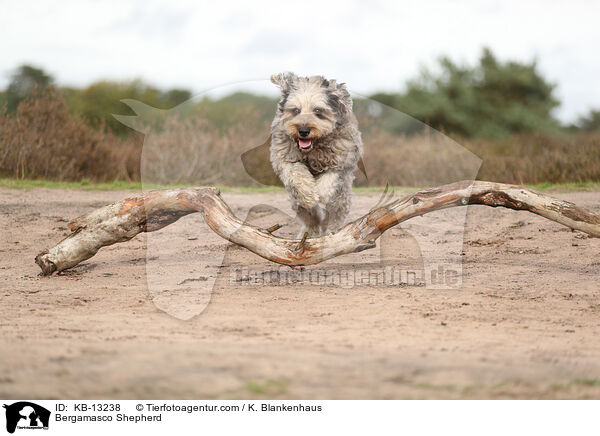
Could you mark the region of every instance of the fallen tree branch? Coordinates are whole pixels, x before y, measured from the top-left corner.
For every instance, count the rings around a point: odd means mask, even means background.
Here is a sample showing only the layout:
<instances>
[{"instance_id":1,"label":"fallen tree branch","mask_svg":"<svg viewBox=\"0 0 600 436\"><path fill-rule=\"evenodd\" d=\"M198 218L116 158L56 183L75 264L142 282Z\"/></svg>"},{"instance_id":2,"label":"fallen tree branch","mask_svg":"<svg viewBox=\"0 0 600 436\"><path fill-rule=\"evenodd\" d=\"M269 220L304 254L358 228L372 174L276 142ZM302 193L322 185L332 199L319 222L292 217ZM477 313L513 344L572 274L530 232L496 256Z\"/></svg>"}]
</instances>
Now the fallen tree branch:
<instances>
[{"instance_id":1,"label":"fallen tree branch","mask_svg":"<svg viewBox=\"0 0 600 436\"><path fill-rule=\"evenodd\" d=\"M128 199L100 208L69 223L72 233L54 247L39 254L35 259L44 276L70 268L91 257L102 247L129 240L140 233L156 231L191 213L200 212L211 229L224 238L249 250L264 258L277 263L292 266L315 264L344 254L356 252L375 247L375 242L386 230L410 218L441 209L470 204L474 204L528 211L595 237L600 237L600 214L523 187L482 181L463 181L431 189L420 191L377 208L360 218L346 225L335 234L306 240L304 244L299 244L300 240L283 238L272 235L278 225L263 229L244 223L236 217L222 199L218 190L211 187L195 187L154 191L142 196Z\"/></svg>"}]
</instances>

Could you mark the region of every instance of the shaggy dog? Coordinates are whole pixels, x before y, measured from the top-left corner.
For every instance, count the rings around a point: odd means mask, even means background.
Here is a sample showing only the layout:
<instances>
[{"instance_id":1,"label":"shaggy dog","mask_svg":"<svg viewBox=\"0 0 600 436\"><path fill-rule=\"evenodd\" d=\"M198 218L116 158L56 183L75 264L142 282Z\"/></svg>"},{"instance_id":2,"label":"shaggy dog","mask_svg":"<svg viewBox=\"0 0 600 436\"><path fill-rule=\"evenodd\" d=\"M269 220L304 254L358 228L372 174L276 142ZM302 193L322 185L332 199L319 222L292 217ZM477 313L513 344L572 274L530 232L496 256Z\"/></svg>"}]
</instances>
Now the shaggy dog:
<instances>
[{"instance_id":1,"label":"shaggy dog","mask_svg":"<svg viewBox=\"0 0 600 436\"><path fill-rule=\"evenodd\" d=\"M283 183L287 191L293 208L303 225L299 236L318 236L336 231L343 225L352 204L352 184L357 164L363 152L362 143L357 121L352 111L352 99L344 84L319 76L299 77L290 72L271 76L271 81L279 87L282 95L271 128L272 134L270 158L274 171Z\"/></svg>"}]
</instances>

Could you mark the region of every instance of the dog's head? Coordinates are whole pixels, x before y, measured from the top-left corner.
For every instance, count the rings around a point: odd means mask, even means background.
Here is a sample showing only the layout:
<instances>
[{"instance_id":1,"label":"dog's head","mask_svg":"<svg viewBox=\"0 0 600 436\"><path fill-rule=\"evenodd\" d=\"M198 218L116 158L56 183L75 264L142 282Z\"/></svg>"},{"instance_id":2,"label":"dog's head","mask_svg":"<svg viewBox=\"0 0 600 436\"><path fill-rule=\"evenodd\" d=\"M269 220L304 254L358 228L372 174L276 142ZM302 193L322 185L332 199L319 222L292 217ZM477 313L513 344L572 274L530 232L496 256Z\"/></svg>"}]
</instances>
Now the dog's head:
<instances>
[{"instance_id":1,"label":"dog's head","mask_svg":"<svg viewBox=\"0 0 600 436\"><path fill-rule=\"evenodd\" d=\"M271 82L275 84L280 88L282 95L277 109L276 122L302 152L309 152L320 145L318 144L333 133L339 124L343 124L352 110L352 99L344 84L338 83L334 80L328 80L321 76L299 77L292 73L283 73L271 76Z\"/></svg>"}]
</instances>

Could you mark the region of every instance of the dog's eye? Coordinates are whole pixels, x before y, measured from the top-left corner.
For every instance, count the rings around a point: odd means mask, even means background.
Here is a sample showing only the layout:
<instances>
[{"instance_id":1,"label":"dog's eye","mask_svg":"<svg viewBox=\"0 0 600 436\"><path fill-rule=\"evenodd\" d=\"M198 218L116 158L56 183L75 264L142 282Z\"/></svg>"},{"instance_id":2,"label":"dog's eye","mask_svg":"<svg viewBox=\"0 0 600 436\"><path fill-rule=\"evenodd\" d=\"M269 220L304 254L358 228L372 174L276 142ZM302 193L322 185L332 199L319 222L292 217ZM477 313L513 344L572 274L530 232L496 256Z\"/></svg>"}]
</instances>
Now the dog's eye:
<instances>
[{"instance_id":1,"label":"dog's eye","mask_svg":"<svg viewBox=\"0 0 600 436\"><path fill-rule=\"evenodd\" d=\"M313 111L316 116L322 119L326 118L325 117L324 113L324 109L320 108L315 108Z\"/></svg>"},{"instance_id":2,"label":"dog's eye","mask_svg":"<svg viewBox=\"0 0 600 436\"><path fill-rule=\"evenodd\" d=\"M301 112L299 108L291 108L290 111L293 115L297 115Z\"/></svg>"}]
</instances>

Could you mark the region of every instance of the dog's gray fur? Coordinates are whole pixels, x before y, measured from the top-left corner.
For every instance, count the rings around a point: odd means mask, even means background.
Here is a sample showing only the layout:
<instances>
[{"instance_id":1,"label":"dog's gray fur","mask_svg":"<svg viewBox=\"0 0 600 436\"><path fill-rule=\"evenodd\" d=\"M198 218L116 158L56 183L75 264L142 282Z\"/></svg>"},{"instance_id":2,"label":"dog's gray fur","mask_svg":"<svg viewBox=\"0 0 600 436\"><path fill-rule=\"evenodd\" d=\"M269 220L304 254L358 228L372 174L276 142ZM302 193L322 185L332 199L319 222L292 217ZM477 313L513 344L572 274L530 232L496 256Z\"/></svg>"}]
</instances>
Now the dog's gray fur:
<instances>
[{"instance_id":1,"label":"dog's gray fur","mask_svg":"<svg viewBox=\"0 0 600 436\"><path fill-rule=\"evenodd\" d=\"M352 204L352 184L356 168L363 151L362 143L357 121L352 111L352 99L344 84L319 76L299 77L292 73L272 75L271 81L279 87L282 94L271 129L272 137L270 156L273 169L285 186L293 208L303 225L300 235L307 231L310 236L317 236L336 231L343 225ZM299 144L300 128L310 128L310 133L306 138L312 141L311 150L301 150Z\"/></svg>"}]
</instances>

